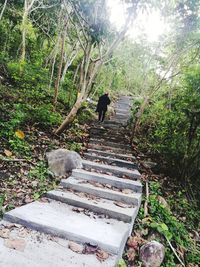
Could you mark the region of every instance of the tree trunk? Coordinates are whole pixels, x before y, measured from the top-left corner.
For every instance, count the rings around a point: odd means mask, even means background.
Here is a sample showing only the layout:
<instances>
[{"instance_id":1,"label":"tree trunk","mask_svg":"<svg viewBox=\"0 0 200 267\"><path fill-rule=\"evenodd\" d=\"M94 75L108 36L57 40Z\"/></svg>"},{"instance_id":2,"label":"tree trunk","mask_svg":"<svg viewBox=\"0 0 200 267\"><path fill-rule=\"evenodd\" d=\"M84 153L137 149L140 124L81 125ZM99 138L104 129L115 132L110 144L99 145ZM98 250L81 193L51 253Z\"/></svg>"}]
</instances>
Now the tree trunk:
<instances>
[{"instance_id":1,"label":"tree trunk","mask_svg":"<svg viewBox=\"0 0 200 267\"><path fill-rule=\"evenodd\" d=\"M26 52L26 25L28 17L28 6L27 6L28 4L26 0L25 0L24 5L24 11L22 19L22 42L21 55L20 60L22 64L25 60Z\"/></svg>"},{"instance_id":2,"label":"tree trunk","mask_svg":"<svg viewBox=\"0 0 200 267\"><path fill-rule=\"evenodd\" d=\"M64 51L65 37L65 33L64 31L63 35L61 47L61 56L60 63L59 65L57 78L55 84L54 98L53 103L54 107L54 111L55 111L57 103L58 95L59 87L61 76L62 69L63 63Z\"/></svg>"},{"instance_id":3,"label":"tree trunk","mask_svg":"<svg viewBox=\"0 0 200 267\"><path fill-rule=\"evenodd\" d=\"M141 118L147 105L148 105L149 100L149 96L146 96L144 99L143 103L141 105L139 110L136 115L136 119L134 124L133 126L131 139L133 139L133 138L137 132L139 127L140 121Z\"/></svg>"},{"instance_id":4,"label":"tree trunk","mask_svg":"<svg viewBox=\"0 0 200 267\"><path fill-rule=\"evenodd\" d=\"M63 71L61 79L61 84L64 82L65 76L69 67L70 67L72 63L76 57L78 53L78 49L75 49L75 46L73 50L71 53L72 54L68 56L68 60L67 58L66 61Z\"/></svg>"},{"instance_id":5,"label":"tree trunk","mask_svg":"<svg viewBox=\"0 0 200 267\"><path fill-rule=\"evenodd\" d=\"M74 119L75 118L77 113L85 99L81 95L77 100L70 112L66 118L60 126L55 132L55 134L61 134Z\"/></svg>"},{"instance_id":6,"label":"tree trunk","mask_svg":"<svg viewBox=\"0 0 200 267\"><path fill-rule=\"evenodd\" d=\"M7 0L5 0L2 10L0 14L0 20L1 20L4 12L7 4Z\"/></svg>"}]
</instances>

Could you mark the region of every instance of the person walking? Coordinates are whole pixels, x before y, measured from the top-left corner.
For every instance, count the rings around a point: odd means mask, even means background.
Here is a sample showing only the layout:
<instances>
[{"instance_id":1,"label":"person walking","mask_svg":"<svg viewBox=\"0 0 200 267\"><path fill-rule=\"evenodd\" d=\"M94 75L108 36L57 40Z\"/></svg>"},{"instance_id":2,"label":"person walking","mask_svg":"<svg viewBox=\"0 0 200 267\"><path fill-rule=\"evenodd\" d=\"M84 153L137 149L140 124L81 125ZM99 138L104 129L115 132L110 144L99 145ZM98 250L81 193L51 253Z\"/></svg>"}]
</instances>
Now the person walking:
<instances>
[{"instance_id":1,"label":"person walking","mask_svg":"<svg viewBox=\"0 0 200 267\"><path fill-rule=\"evenodd\" d=\"M106 110L107 112L107 107L111 102L108 96L108 93L103 94L105 95L100 96L98 102L96 110L96 112L100 113L99 114L98 118L99 122L103 122L105 118Z\"/></svg>"}]
</instances>

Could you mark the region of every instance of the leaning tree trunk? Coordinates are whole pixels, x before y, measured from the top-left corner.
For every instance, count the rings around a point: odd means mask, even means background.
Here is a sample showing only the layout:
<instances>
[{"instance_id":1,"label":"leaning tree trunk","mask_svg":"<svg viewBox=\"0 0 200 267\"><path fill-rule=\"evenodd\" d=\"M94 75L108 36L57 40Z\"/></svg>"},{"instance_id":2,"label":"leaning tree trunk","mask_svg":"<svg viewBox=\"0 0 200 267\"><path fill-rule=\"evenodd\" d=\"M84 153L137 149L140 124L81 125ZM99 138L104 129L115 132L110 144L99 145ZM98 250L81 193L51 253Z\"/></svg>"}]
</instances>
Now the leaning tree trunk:
<instances>
[{"instance_id":1,"label":"leaning tree trunk","mask_svg":"<svg viewBox=\"0 0 200 267\"><path fill-rule=\"evenodd\" d=\"M72 121L73 123L74 118L75 118L77 113L85 99L81 96L79 97L78 97L76 102L70 112L66 118L60 126L55 132L55 134L59 134L63 132Z\"/></svg>"}]
</instances>

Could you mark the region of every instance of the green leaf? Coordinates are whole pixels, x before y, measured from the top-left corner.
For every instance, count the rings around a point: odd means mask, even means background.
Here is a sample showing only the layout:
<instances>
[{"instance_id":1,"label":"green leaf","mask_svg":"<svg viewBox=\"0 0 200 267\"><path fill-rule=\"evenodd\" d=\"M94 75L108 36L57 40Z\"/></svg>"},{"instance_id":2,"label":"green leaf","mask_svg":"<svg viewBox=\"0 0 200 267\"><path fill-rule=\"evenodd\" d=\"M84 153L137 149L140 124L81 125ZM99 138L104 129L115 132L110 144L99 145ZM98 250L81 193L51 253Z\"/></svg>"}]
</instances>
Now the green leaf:
<instances>
[{"instance_id":1,"label":"green leaf","mask_svg":"<svg viewBox=\"0 0 200 267\"><path fill-rule=\"evenodd\" d=\"M117 263L115 267L127 267L127 266L124 260L122 258L118 263L118 265Z\"/></svg>"}]
</instances>

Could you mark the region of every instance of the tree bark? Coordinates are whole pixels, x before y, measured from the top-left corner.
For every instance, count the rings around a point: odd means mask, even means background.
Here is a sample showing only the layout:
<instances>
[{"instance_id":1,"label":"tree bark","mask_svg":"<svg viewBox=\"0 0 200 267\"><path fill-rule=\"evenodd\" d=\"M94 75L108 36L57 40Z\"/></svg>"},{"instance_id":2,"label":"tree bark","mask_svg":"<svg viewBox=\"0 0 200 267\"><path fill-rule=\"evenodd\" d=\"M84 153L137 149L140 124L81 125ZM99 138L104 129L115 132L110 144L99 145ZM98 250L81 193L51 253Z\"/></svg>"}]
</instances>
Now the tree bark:
<instances>
[{"instance_id":1,"label":"tree bark","mask_svg":"<svg viewBox=\"0 0 200 267\"><path fill-rule=\"evenodd\" d=\"M65 76L69 67L70 67L77 55L79 50L78 49L76 44L73 48L73 49L70 55L69 54L67 58L66 56L67 60L66 58L65 62L66 60L65 65L63 69L61 80L61 82L60 80L61 84L64 82Z\"/></svg>"},{"instance_id":2,"label":"tree bark","mask_svg":"<svg viewBox=\"0 0 200 267\"><path fill-rule=\"evenodd\" d=\"M7 0L5 0L2 10L0 14L0 20L1 20L4 12L7 4Z\"/></svg>"},{"instance_id":3,"label":"tree bark","mask_svg":"<svg viewBox=\"0 0 200 267\"><path fill-rule=\"evenodd\" d=\"M21 54L20 61L23 63L25 61L26 51L26 25L28 17L28 5L27 0L25 0L24 3L24 11L22 19L22 43Z\"/></svg>"},{"instance_id":4,"label":"tree bark","mask_svg":"<svg viewBox=\"0 0 200 267\"><path fill-rule=\"evenodd\" d=\"M60 126L54 133L57 134L61 134L74 119L75 118L77 113L85 99L81 96L79 97L78 97L76 102L70 112L66 118Z\"/></svg>"},{"instance_id":5,"label":"tree bark","mask_svg":"<svg viewBox=\"0 0 200 267\"><path fill-rule=\"evenodd\" d=\"M149 100L149 96L146 96L144 99L143 103L141 105L139 110L136 115L136 119L132 130L132 134L131 139L133 139L133 138L137 132L140 124L140 120L143 114L145 109L148 104Z\"/></svg>"},{"instance_id":6,"label":"tree bark","mask_svg":"<svg viewBox=\"0 0 200 267\"><path fill-rule=\"evenodd\" d=\"M62 40L61 49L61 54L60 63L59 65L57 78L55 83L54 98L53 102L54 108L54 112L56 109L56 108L58 96L59 87L60 83L62 68L63 64L64 50L65 41L66 31L64 31Z\"/></svg>"}]
</instances>

